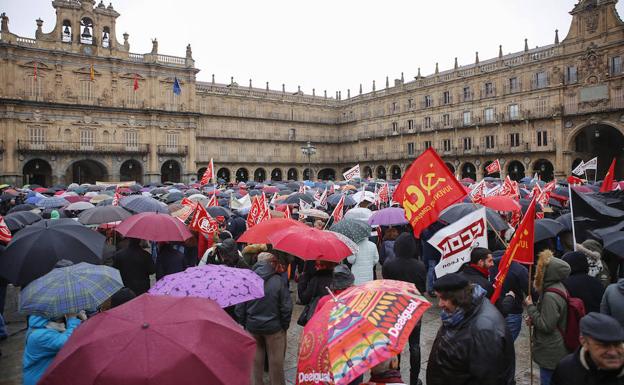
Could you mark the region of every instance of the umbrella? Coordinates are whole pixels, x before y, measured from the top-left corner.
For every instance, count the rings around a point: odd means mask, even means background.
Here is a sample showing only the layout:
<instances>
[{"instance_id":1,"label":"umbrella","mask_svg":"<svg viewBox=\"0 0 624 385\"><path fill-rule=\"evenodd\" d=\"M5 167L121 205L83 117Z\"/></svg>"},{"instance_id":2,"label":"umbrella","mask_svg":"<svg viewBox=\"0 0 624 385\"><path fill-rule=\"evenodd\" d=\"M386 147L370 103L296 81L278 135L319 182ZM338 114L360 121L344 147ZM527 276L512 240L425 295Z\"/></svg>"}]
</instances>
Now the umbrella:
<instances>
[{"instance_id":1,"label":"umbrella","mask_svg":"<svg viewBox=\"0 0 624 385\"><path fill-rule=\"evenodd\" d=\"M357 255L359 252L359 248L358 244L351 240L350 238L343 234L329 230L328 231L333 234L344 243L350 249L351 255Z\"/></svg>"},{"instance_id":2,"label":"umbrella","mask_svg":"<svg viewBox=\"0 0 624 385\"><path fill-rule=\"evenodd\" d=\"M230 218L231 214L229 210L223 207L219 206L211 206L206 209L209 214L213 217L222 216L227 219Z\"/></svg>"},{"instance_id":3,"label":"umbrella","mask_svg":"<svg viewBox=\"0 0 624 385\"><path fill-rule=\"evenodd\" d=\"M58 208L67 206L69 203L66 199L59 197L51 197L49 198L44 198L38 201L37 204L39 207L46 208Z\"/></svg>"},{"instance_id":4,"label":"umbrella","mask_svg":"<svg viewBox=\"0 0 624 385\"><path fill-rule=\"evenodd\" d=\"M309 385L323 383L330 383L340 385L348 384L374 366L402 352L410 334L425 312L431 305L418 291L413 284L404 282L387 280L375 280L364 284L352 287L338 295L337 299L328 301L307 323L300 340L297 369L298 385ZM319 374L328 376L317 382Z\"/></svg>"},{"instance_id":5,"label":"umbrella","mask_svg":"<svg viewBox=\"0 0 624 385\"><path fill-rule=\"evenodd\" d=\"M329 219L329 214L323 211L316 209L302 209L304 210L299 210L299 214L307 217L311 217L323 219Z\"/></svg>"},{"instance_id":6,"label":"umbrella","mask_svg":"<svg viewBox=\"0 0 624 385\"><path fill-rule=\"evenodd\" d=\"M209 264L198 267L191 267L182 272L168 275L160 280L149 290L149 294L183 297L189 296L193 297L208 298L215 301L223 308L255 299L264 297L264 280L252 270Z\"/></svg>"},{"instance_id":7,"label":"umbrella","mask_svg":"<svg viewBox=\"0 0 624 385\"><path fill-rule=\"evenodd\" d=\"M121 221L131 216L131 213L119 206L114 206L98 206L84 211L78 216L79 222L85 225L97 225L101 224Z\"/></svg>"},{"instance_id":8,"label":"umbrella","mask_svg":"<svg viewBox=\"0 0 624 385\"><path fill-rule=\"evenodd\" d=\"M368 238L371 233L371 226L364 222L358 220L346 218L332 225L329 230L342 234L356 243Z\"/></svg>"},{"instance_id":9,"label":"umbrella","mask_svg":"<svg viewBox=\"0 0 624 385\"><path fill-rule=\"evenodd\" d=\"M168 213L167 206L155 199L150 197L139 196L130 200L125 200L128 198L123 198L120 203L122 207L126 209L135 213L155 212L160 213Z\"/></svg>"},{"instance_id":10,"label":"umbrella","mask_svg":"<svg viewBox=\"0 0 624 385\"><path fill-rule=\"evenodd\" d=\"M519 203L514 199L510 197L506 196L491 196L482 198L481 204L494 210L499 211L509 212L520 211L521 207Z\"/></svg>"},{"instance_id":11,"label":"umbrella","mask_svg":"<svg viewBox=\"0 0 624 385\"><path fill-rule=\"evenodd\" d=\"M92 203L81 201L82 202L78 202L72 203L65 208L65 210L72 211L83 211L95 207Z\"/></svg>"},{"instance_id":12,"label":"umbrella","mask_svg":"<svg viewBox=\"0 0 624 385\"><path fill-rule=\"evenodd\" d=\"M404 225L409 223L405 217L405 213L403 208L397 207L390 207L378 211L374 211L370 217L369 216L368 223L371 225L387 226L398 225Z\"/></svg>"},{"instance_id":13,"label":"umbrella","mask_svg":"<svg viewBox=\"0 0 624 385\"><path fill-rule=\"evenodd\" d=\"M182 242L193 236L186 227L183 222L167 214L149 212L145 212L131 216L125 219L116 229L119 233L125 237L135 238L161 242L172 241L177 241Z\"/></svg>"},{"instance_id":14,"label":"umbrella","mask_svg":"<svg viewBox=\"0 0 624 385\"><path fill-rule=\"evenodd\" d=\"M209 198L202 194L197 193L199 194L194 194L190 196L189 197L190 200L195 202L199 202L204 206L206 206L209 200Z\"/></svg>"},{"instance_id":15,"label":"umbrella","mask_svg":"<svg viewBox=\"0 0 624 385\"><path fill-rule=\"evenodd\" d=\"M560 216L555 219L558 222L563 226L565 232L566 231L572 231L572 223L571 214L567 213Z\"/></svg>"},{"instance_id":16,"label":"umbrella","mask_svg":"<svg viewBox=\"0 0 624 385\"><path fill-rule=\"evenodd\" d=\"M172 203L182 199L184 196L182 192L169 192L171 193L167 194L163 197L166 203Z\"/></svg>"},{"instance_id":17,"label":"umbrella","mask_svg":"<svg viewBox=\"0 0 624 385\"><path fill-rule=\"evenodd\" d=\"M374 203L375 201L375 195L373 192L367 191L361 192L363 191L358 191L357 193L353 194L353 199L357 202L368 201L366 202Z\"/></svg>"},{"instance_id":18,"label":"umbrella","mask_svg":"<svg viewBox=\"0 0 624 385\"><path fill-rule=\"evenodd\" d=\"M281 190L277 187L273 186L266 186L261 190L267 194L279 193L280 191Z\"/></svg>"},{"instance_id":19,"label":"umbrella","mask_svg":"<svg viewBox=\"0 0 624 385\"><path fill-rule=\"evenodd\" d=\"M38 384L42 385L61 384L69 385L104 384L148 384L152 385L173 384L198 385L202 384L223 385L249 385L256 346L256 341L213 301L193 297L179 298L144 294L120 306L100 314L77 328L51 364Z\"/></svg>"},{"instance_id":20,"label":"umbrella","mask_svg":"<svg viewBox=\"0 0 624 385\"><path fill-rule=\"evenodd\" d=\"M354 206L358 203L353 199L353 195L347 195L336 193L328 197L328 200L327 200L330 205L335 206L339 203L340 200L343 195L345 196L344 205L350 207Z\"/></svg>"},{"instance_id":21,"label":"umbrella","mask_svg":"<svg viewBox=\"0 0 624 385\"><path fill-rule=\"evenodd\" d=\"M275 249L280 250L299 257L305 260L321 260L335 262L339 262L352 254L350 248L335 235L331 232L308 227L304 228L292 228L269 234L268 239Z\"/></svg>"},{"instance_id":22,"label":"umbrella","mask_svg":"<svg viewBox=\"0 0 624 385\"><path fill-rule=\"evenodd\" d=\"M272 218L262 222L246 230L237 240L237 242L252 244L263 244L270 243L268 236L276 232L293 227L297 227L304 230L308 228L305 224L291 219L277 218Z\"/></svg>"},{"instance_id":23,"label":"umbrella","mask_svg":"<svg viewBox=\"0 0 624 385\"><path fill-rule=\"evenodd\" d=\"M455 222L467 215L483 207L483 206L471 203L457 203L448 207L441 212L438 219L448 224ZM486 218L490 226L496 231L501 231L509 228L508 224L505 221L500 215L490 208L486 208Z\"/></svg>"},{"instance_id":24,"label":"umbrella","mask_svg":"<svg viewBox=\"0 0 624 385\"><path fill-rule=\"evenodd\" d=\"M49 318L56 318L69 313L76 313L82 310L95 310L106 300L123 287L123 283L119 271L111 267L100 265L95 265L83 263L57 268L32 282L22 290L19 302L19 311L25 314L34 314Z\"/></svg>"},{"instance_id":25,"label":"umbrella","mask_svg":"<svg viewBox=\"0 0 624 385\"><path fill-rule=\"evenodd\" d=\"M36 205L24 203L26 204L20 204L13 207L8 211L8 214L16 212L27 211L29 211L39 209L35 206Z\"/></svg>"},{"instance_id":26,"label":"umbrella","mask_svg":"<svg viewBox=\"0 0 624 385\"><path fill-rule=\"evenodd\" d=\"M19 211L13 213L7 214L4 218L6 224L9 230L13 232L21 229L28 225L32 224L41 220L42 218L41 216L29 211Z\"/></svg>"},{"instance_id":27,"label":"umbrella","mask_svg":"<svg viewBox=\"0 0 624 385\"><path fill-rule=\"evenodd\" d=\"M557 236L561 232L565 229L563 225L559 222L553 219L546 218L544 219L539 219L535 221L535 229L534 242L538 242L549 238L553 238Z\"/></svg>"},{"instance_id":28,"label":"umbrella","mask_svg":"<svg viewBox=\"0 0 624 385\"><path fill-rule=\"evenodd\" d=\"M93 196L92 196L89 202L93 204L97 204L103 201L105 201L111 199L112 199L112 197L106 194L98 194Z\"/></svg>"},{"instance_id":29,"label":"umbrella","mask_svg":"<svg viewBox=\"0 0 624 385\"><path fill-rule=\"evenodd\" d=\"M363 221L367 223L369 218L372 216L372 212L370 209L362 207L356 207L347 211L344 216L345 219L353 219Z\"/></svg>"},{"instance_id":30,"label":"umbrella","mask_svg":"<svg viewBox=\"0 0 624 385\"><path fill-rule=\"evenodd\" d=\"M313 202L313 197L307 194L303 193L294 193L289 196L284 202L284 203L291 204L299 204L301 199L307 203L312 204Z\"/></svg>"},{"instance_id":31,"label":"umbrella","mask_svg":"<svg viewBox=\"0 0 624 385\"><path fill-rule=\"evenodd\" d=\"M51 271L59 259L66 259L75 263L84 262L96 264L101 263L106 237L82 225L71 219L57 219L55 220L42 220L19 231L8 245L0 261L0 274L12 283L23 286Z\"/></svg>"},{"instance_id":32,"label":"umbrella","mask_svg":"<svg viewBox=\"0 0 624 385\"><path fill-rule=\"evenodd\" d=\"M618 256L624 256L624 232L618 231L603 236L603 244L605 249L613 253Z\"/></svg>"}]
</instances>

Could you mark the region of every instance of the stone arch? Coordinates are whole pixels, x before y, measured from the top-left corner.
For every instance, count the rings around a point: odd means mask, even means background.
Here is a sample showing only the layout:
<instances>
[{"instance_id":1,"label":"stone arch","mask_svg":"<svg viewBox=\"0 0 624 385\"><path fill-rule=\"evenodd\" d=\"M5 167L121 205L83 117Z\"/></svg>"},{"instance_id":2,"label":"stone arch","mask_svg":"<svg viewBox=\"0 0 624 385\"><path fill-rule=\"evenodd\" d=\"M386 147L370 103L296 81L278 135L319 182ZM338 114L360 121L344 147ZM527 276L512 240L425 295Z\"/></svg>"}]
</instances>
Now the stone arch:
<instances>
[{"instance_id":1,"label":"stone arch","mask_svg":"<svg viewBox=\"0 0 624 385\"><path fill-rule=\"evenodd\" d=\"M318 172L318 179L321 180L335 180L336 178L336 173L334 169L332 168L324 168Z\"/></svg>"},{"instance_id":2,"label":"stone arch","mask_svg":"<svg viewBox=\"0 0 624 385\"><path fill-rule=\"evenodd\" d=\"M311 180L311 176L312 176L314 171L312 169L308 168L304 168L303 173L303 180Z\"/></svg>"},{"instance_id":3,"label":"stone arch","mask_svg":"<svg viewBox=\"0 0 624 385\"><path fill-rule=\"evenodd\" d=\"M294 181L298 180L298 170L295 168L289 168L287 172L287 180L294 180Z\"/></svg>"},{"instance_id":4,"label":"stone arch","mask_svg":"<svg viewBox=\"0 0 624 385\"><path fill-rule=\"evenodd\" d=\"M270 179L273 181L282 181L282 170L279 168L274 168L271 172L271 174Z\"/></svg>"},{"instance_id":5,"label":"stone arch","mask_svg":"<svg viewBox=\"0 0 624 385\"><path fill-rule=\"evenodd\" d=\"M462 166L461 171L461 178L469 178L473 180L476 180L476 173L477 169L475 165L473 163L469 162L465 162Z\"/></svg>"},{"instance_id":6,"label":"stone arch","mask_svg":"<svg viewBox=\"0 0 624 385\"><path fill-rule=\"evenodd\" d=\"M401 178L402 175L400 166L396 165L392 165L390 169L390 175L391 179L397 180Z\"/></svg>"},{"instance_id":7,"label":"stone arch","mask_svg":"<svg viewBox=\"0 0 624 385\"><path fill-rule=\"evenodd\" d=\"M143 169L142 165L138 160L134 159L130 159L123 162L120 166L119 173L120 177L120 181L134 181L139 184L143 184Z\"/></svg>"},{"instance_id":8,"label":"stone arch","mask_svg":"<svg viewBox=\"0 0 624 385\"><path fill-rule=\"evenodd\" d=\"M266 179L267 173L266 175L266 170L263 168L257 168L254 172L254 181L259 182L264 182Z\"/></svg>"},{"instance_id":9,"label":"stone arch","mask_svg":"<svg viewBox=\"0 0 624 385\"><path fill-rule=\"evenodd\" d=\"M39 158L35 158L30 160L24 164L23 169L23 184L35 184L47 187L52 185L52 168L50 164L45 160Z\"/></svg>"},{"instance_id":10,"label":"stone arch","mask_svg":"<svg viewBox=\"0 0 624 385\"><path fill-rule=\"evenodd\" d=\"M164 162L161 167L161 183L170 182L176 183L180 182L181 178L182 171L180 163L175 160L171 159Z\"/></svg>"},{"instance_id":11,"label":"stone arch","mask_svg":"<svg viewBox=\"0 0 624 385\"><path fill-rule=\"evenodd\" d=\"M230 182L231 178L231 173L229 169L224 167L217 169L217 173L216 175L218 179L222 179L226 181L224 182Z\"/></svg>"},{"instance_id":12,"label":"stone arch","mask_svg":"<svg viewBox=\"0 0 624 385\"><path fill-rule=\"evenodd\" d=\"M98 181L106 181L108 178L108 172L106 166L102 163L93 159L83 159L81 160L77 160L71 163L66 170L65 179L66 183L76 183L80 184L87 183L94 184Z\"/></svg>"},{"instance_id":13,"label":"stone arch","mask_svg":"<svg viewBox=\"0 0 624 385\"><path fill-rule=\"evenodd\" d=\"M596 173L598 180L605 175L613 159L616 158L616 166L615 175L616 179L624 178L624 129L620 124L609 121L597 121L591 120L577 126L572 130L568 136L568 146L569 154L564 163L572 163L570 158L579 158L585 161L597 157L598 163ZM571 170L565 170L566 174Z\"/></svg>"},{"instance_id":14,"label":"stone arch","mask_svg":"<svg viewBox=\"0 0 624 385\"><path fill-rule=\"evenodd\" d=\"M507 166L507 175L511 179L515 181L519 181L526 176L525 173L525 168L522 162L515 160L511 160Z\"/></svg>"},{"instance_id":15,"label":"stone arch","mask_svg":"<svg viewBox=\"0 0 624 385\"><path fill-rule=\"evenodd\" d=\"M237 182L247 182L249 179L249 172L246 168L242 167L238 169L237 170L235 175L236 181Z\"/></svg>"},{"instance_id":16,"label":"stone arch","mask_svg":"<svg viewBox=\"0 0 624 385\"><path fill-rule=\"evenodd\" d=\"M541 180L545 182L551 181L554 177L554 167L552 163L546 159L537 159L533 164L533 173L537 173Z\"/></svg>"},{"instance_id":17,"label":"stone arch","mask_svg":"<svg viewBox=\"0 0 624 385\"><path fill-rule=\"evenodd\" d=\"M72 25L70 20L66 19L62 21L61 36L61 41L64 42L72 42L73 34L73 30Z\"/></svg>"},{"instance_id":18,"label":"stone arch","mask_svg":"<svg viewBox=\"0 0 624 385\"><path fill-rule=\"evenodd\" d=\"M455 174L456 170L454 165L453 164L449 162L445 162L445 164L447 168L451 173Z\"/></svg>"},{"instance_id":19,"label":"stone arch","mask_svg":"<svg viewBox=\"0 0 624 385\"><path fill-rule=\"evenodd\" d=\"M487 167L495 161L486 161L483 165L482 171L483 169L483 175L487 177L498 178L502 177L501 176L500 172L497 172L490 174L487 173Z\"/></svg>"},{"instance_id":20,"label":"stone arch","mask_svg":"<svg viewBox=\"0 0 624 385\"><path fill-rule=\"evenodd\" d=\"M363 170L362 168L361 177L364 179L369 178L373 176L373 174L372 170L370 166L364 166Z\"/></svg>"},{"instance_id":21,"label":"stone arch","mask_svg":"<svg viewBox=\"0 0 624 385\"><path fill-rule=\"evenodd\" d=\"M376 178L385 180L387 176L385 167L380 165L376 169Z\"/></svg>"}]
</instances>

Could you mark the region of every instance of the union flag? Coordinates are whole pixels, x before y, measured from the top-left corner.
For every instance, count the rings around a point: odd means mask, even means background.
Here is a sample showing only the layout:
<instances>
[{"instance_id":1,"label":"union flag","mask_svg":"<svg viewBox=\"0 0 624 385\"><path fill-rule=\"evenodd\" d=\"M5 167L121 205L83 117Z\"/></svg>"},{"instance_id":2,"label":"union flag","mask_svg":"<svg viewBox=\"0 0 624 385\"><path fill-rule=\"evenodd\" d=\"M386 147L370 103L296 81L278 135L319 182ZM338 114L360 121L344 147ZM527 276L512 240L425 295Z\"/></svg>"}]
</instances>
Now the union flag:
<instances>
[{"instance_id":1,"label":"union flag","mask_svg":"<svg viewBox=\"0 0 624 385\"><path fill-rule=\"evenodd\" d=\"M12 239L12 235L2 216L0 216L0 241L5 243L9 243Z\"/></svg>"},{"instance_id":2,"label":"union flag","mask_svg":"<svg viewBox=\"0 0 624 385\"><path fill-rule=\"evenodd\" d=\"M336 223L343 219L343 214L345 197L346 196L342 195L338 203L334 209L331 215L333 218L334 223Z\"/></svg>"},{"instance_id":3,"label":"union flag","mask_svg":"<svg viewBox=\"0 0 624 385\"><path fill-rule=\"evenodd\" d=\"M270 212L267 205L266 200L264 194L261 196L253 196L252 204L247 218L247 227L248 229L265 220L270 219Z\"/></svg>"},{"instance_id":4,"label":"union flag","mask_svg":"<svg viewBox=\"0 0 624 385\"><path fill-rule=\"evenodd\" d=\"M495 161L489 164L486 168L487 175L488 174L493 174L501 171L501 167L500 163L498 159L495 160Z\"/></svg>"},{"instance_id":5,"label":"union flag","mask_svg":"<svg viewBox=\"0 0 624 385\"><path fill-rule=\"evenodd\" d=\"M213 159L212 157L208 166L201 179L200 184L202 185L206 185L210 183L210 180L214 178L214 168Z\"/></svg>"},{"instance_id":6,"label":"union flag","mask_svg":"<svg viewBox=\"0 0 624 385\"><path fill-rule=\"evenodd\" d=\"M198 204L195 213L191 222L190 228L208 236L218 231L218 223L215 219L210 216L204 207L200 204Z\"/></svg>"},{"instance_id":7,"label":"union flag","mask_svg":"<svg viewBox=\"0 0 624 385\"><path fill-rule=\"evenodd\" d=\"M433 148L429 148L418 157L413 162L397 187L393 195L393 200L399 203L404 208L406 217L412 226L415 237L419 236L421 231L437 220L441 211L466 196L467 192L448 169L442 160Z\"/></svg>"},{"instance_id":8,"label":"union flag","mask_svg":"<svg viewBox=\"0 0 624 385\"><path fill-rule=\"evenodd\" d=\"M214 207L219 206L218 201L216 197L216 194L212 194L210 198L208 204L207 202L207 207Z\"/></svg>"}]
</instances>

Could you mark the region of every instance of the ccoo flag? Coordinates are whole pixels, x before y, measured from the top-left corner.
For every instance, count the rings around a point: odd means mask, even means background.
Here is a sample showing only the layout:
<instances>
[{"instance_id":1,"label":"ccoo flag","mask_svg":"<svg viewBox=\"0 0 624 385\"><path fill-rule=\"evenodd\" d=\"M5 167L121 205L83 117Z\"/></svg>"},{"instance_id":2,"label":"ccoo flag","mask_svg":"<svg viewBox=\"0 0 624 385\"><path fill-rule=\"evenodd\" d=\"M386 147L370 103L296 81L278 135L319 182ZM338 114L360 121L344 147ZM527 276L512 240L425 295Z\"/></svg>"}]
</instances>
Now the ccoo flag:
<instances>
[{"instance_id":1,"label":"ccoo flag","mask_svg":"<svg viewBox=\"0 0 624 385\"><path fill-rule=\"evenodd\" d=\"M214 178L214 167L213 158L211 158L210 162L203 175L200 182L201 185L206 185L210 183L210 180Z\"/></svg>"},{"instance_id":2,"label":"ccoo flag","mask_svg":"<svg viewBox=\"0 0 624 385\"><path fill-rule=\"evenodd\" d=\"M397 187L393 195L393 200L399 203L404 208L406 217L412 226L416 237L420 235L421 231L437 220L440 212L447 207L466 196L466 191L449 170L433 148L429 148L418 157L413 162Z\"/></svg>"}]
</instances>

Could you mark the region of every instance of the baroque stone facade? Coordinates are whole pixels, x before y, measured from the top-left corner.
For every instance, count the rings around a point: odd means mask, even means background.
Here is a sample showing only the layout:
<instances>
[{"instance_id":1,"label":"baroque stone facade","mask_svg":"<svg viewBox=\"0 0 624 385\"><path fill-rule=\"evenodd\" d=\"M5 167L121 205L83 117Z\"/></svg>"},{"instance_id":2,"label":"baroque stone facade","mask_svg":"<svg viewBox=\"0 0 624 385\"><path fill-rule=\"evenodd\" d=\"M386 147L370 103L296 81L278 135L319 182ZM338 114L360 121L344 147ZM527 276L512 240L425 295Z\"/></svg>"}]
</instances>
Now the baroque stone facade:
<instances>
[{"instance_id":1,"label":"baroque stone facade","mask_svg":"<svg viewBox=\"0 0 624 385\"><path fill-rule=\"evenodd\" d=\"M228 180L281 180L307 178L310 164L313 178L340 179L342 172L359 162L365 175L382 178L399 178L418 153L433 146L459 177L481 178L488 163L499 158L505 173L516 179L537 173L544 179L566 176L577 163L599 155L599 180L614 156L619 159L618 176L624 177L624 25L615 8L616 0L582 0L572 10L573 19L566 38L544 47L529 49L527 41L523 52L504 55L480 62L477 52L474 63L440 71L410 80L396 79L367 93L347 91L347 96L285 91L247 84L199 82L190 44L183 58L160 54L155 39L150 53L138 54L130 52L129 34L123 33L123 43L117 42L115 8L90 0L54 0L57 21L51 33L43 33L43 20L37 20L34 40L10 33L8 16L3 14L0 32L0 182L49 184L103 180L170 181L195 182L212 157L219 177ZM300 149L309 141L317 150L309 159Z\"/></svg>"}]
</instances>

